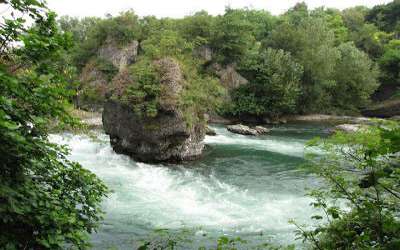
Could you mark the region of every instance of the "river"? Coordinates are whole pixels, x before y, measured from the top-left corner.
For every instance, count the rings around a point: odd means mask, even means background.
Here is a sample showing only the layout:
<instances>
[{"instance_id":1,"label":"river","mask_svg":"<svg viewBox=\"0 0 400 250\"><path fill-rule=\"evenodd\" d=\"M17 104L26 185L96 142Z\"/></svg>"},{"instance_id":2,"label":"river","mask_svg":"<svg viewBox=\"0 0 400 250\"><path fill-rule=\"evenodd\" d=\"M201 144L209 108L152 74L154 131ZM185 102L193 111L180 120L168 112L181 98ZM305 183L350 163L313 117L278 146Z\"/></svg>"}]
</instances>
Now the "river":
<instances>
[{"instance_id":1,"label":"river","mask_svg":"<svg viewBox=\"0 0 400 250\"><path fill-rule=\"evenodd\" d=\"M323 134L325 127L321 125L306 125L288 125L275 127L269 135L254 137L232 134L221 126L213 126L218 135L213 137L207 136L205 140L207 147L203 158L197 161L180 165L154 165L135 162L127 156L115 154L110 146L108 136L100 131L95 132L95 138L67 133L50 135L50 140L56 143L69 145L71 152L70 159L78 162L99 176L108 185L112 192L102 205L107 215L98 232L92 235L93 249L136 249L142 240L152 235L153 239L158 239L160 233L153 233L158 229L168 229L168 238L181 238L181 249L196 249L200 246L214 246L218 236L239 237L247 241L247 245L253 246L266 242L272 242L276 244L288 244L295 243L294 227L287 222L292 218L301 223L309 222L313 211L309 204L312 200L305 196L305 188L317 185L316 178L298 169L304 161L304 146L307 141L317 135Z\"/></svg>"}]
</instances>

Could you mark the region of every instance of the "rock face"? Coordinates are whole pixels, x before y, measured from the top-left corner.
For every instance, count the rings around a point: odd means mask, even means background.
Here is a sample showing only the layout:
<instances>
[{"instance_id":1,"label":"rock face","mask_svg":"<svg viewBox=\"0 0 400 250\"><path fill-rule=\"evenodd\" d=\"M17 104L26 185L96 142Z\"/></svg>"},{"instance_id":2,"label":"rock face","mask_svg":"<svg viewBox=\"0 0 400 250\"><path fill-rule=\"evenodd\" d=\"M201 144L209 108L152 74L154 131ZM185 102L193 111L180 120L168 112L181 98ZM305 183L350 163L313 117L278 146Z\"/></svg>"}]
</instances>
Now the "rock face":
<instances>
[{"instance_id":1,"label":"rock face","mask_svg":"<svg viewBox=\"0 0 400 250\"><path fill-rule=\"evenodd\" d=\"M137 57L139 44L138 41L133 41L122 48L113 42L109 40L107 40L103 46L99 49L98 54L99 57L109 61L117 68L121 71L134 62L135 62Z\"/></svg>"},{"instance_id":2,"label":"rock face","mask_svg":"<svg viewBox=\"0 0 400 250\"><path fill-rule=\"evenodd\" d=\"M97 58L92 58L85 66L82 70L79 81L81 84L81 89L75 99L76 106L83 109L91 111L100 111L103 107L106 95L108 91L110 81L115 82L121 81L121 78L125 77L128 66L135 62L137 57L139 42L134 41L122 47L117 45L109 39L105 43L99 50L97 53ZM100 59L112 64L116 69L115 75L110 76L103 72L96 63L96 59Z\"/></svg>"},{"instance_id":3,"label":"rock face","mask_svg":"<svg viewBox=\"0 0 400 250\"><path fill-rule=\"evenodd\" d=\"M213 68L218 76L220 77L220 81L223 86L229 90L238 88L239 86L244 85L248 83L248 81L236 71L234 65L227 65L227 66L223 68L218 64L213 64Z\"/></svg>"},{"instance_id":4,"label":"rock face","mask_svg":"<svg viewBox=\"0 0 400 250\"><path fill-rule=\"evenodd\" d=\"M198 57L205 61L206 62L208 62L212 60L212 51L210 47L204 45L197 48L193 51L194 56Z\"/></svg>"},{"instance_id":5,"label":"rock face","mask_svg":"<svg viewBox=\"0 0 400 250\"><path fill-rule=\"evenodd\" d=\"M231 125L227 126L227 130L233 133L245 135L257 136L258 135L266 134L271 131L270 130L266 128L261 126L257 126L253 128L251 128L248 126L240 124L236 124L238 125Z\"/></svg>"},{"instance_id":6,"label":"rock face","mask_svg":"<svg viewBox=\"0 0 400 250\"><path fill-rule=\"evenodd\" d=\"M205 127L204 123L199 122L190 127L186 123L182 112L178 107L174 97L180 94L184 81L179 65L175 60L167 58L154 62L159 66L161 83L164 95L160 97L160 105L156 117L147 117L136 114L133 109L117 100L112 99L108 99L104 106L102 121L106 133L110 135L111 144L116 152L126 154L137 160L145 162L176 162L198 158L201 154L204 147L203 140L205 136Z\"/></svg>"}]
</instances>

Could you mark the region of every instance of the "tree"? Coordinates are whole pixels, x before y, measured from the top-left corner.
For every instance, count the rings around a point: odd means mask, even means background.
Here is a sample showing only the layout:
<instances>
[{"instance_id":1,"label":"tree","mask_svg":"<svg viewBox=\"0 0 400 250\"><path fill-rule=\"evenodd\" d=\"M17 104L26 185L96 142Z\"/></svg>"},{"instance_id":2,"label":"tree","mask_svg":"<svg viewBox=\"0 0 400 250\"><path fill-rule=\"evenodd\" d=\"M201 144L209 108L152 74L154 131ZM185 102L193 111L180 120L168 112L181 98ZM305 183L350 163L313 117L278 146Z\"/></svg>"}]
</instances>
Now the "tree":
<instances>
[{"instance_id":1,"label":"tree","mask_svg":"<svg viewBox=\"0 0 400 250\"><path fill-rule=\"evenodd\" d=\"M170 56L182 58L182 57L191 53L193 48L193 44L189 42L182 37L180 35L177 31L171 30L163 30L153 35L148 37L147 39L142 42L141 46L145 55L150 58L159 59L163 57Z\"/></svg>"},{"instance_id":2,"label":"tree","mask_svg":"<svg viewBox=\"0 0 400 250\"><path fill-rule=\"evenodd\" d=\"M333 74L336 63L339 56L339 52L335 46L335 39L334 32L329 28L327 23L324 19L316 17L309 17L302 19L298 25L285 22L275 28L272 32L266 46L285 50L291 53L295 60L303 66L304 72L301 85L302 93L298 105L298 111L303 112L324 112L329 108L331 101L331 97L329 94L329 90L334 84Z\"/></svg>"},{"instance_id":3,"label":"tree","mask_svg":"<svg viewBox=\"0 0 400 250\"><path fill-rule=\"evenodd\" d=\"M343 43L338 48L340 53L340 57L335 68L334 78L336 82L333 90L331 91L333 95L333 105L342 110L352 110L356 111L361 108L365 107L369 102L371 94L374 93L378 86L378 81L377 81L379 73L376 65L369 59L368 55L356 48L353 43Z\"/></svg>"},{"instance_id":4,"label":"tree","mask_svg":"<svg viewBox=\"0 0 400 250\"><path fill-rule=\"evenodd\" d=\"M89 19L92 24L87 29L87 33L84 37L84 41L75 40L76 46L73 51L73 55L72 55L74 62L78 69L82 69L90 59L94 58L100 47L108 42L112 41L115 45L122 46L131 41L141 39L142 35L142 29L137 15L132 11L126 11L115 17L110 16L105 19ZM79 39L80 35L76 33L76 27L70 30L68 26L79 25L73 23L66 25L65 23L65 19L62 19L61 27L65 27L67 32L73 32L75 38ZM87 19L80 20L79 26L85 27Z\"/></svg>"},{"instance_id":5,"label":"tree","mask_svg":"<svg viewBox=\"0 0 400 250\"><path fill-rule=\"evenodd\" d=\"M317 139L309 143L309 147L317 147L325 154L321 155L309 154L310 162L309 169L324 180L323 185L309 194L316 200L311 204L321 212L311 218L320 221L311 231L299 226L298 235L310 244L312 249L398 249L400 245L400 223L398 219L400 200L400 171L399 167L400 161L399 155L400 149L400 125L396 123L383 123L348 134L339 132L329 139Z\"/></svg>"},{"instance_id":6,"label":"tree","mask_svg":"<svg viewBox=\"0 0 400 250\"><path fill-rule=\"evenodd\" d=\"M393 85L400 87L400 40L392 40L385 46L385 50L381 58L379 58L379 65L383 72L382 76L382 80L384 84Z\"/></svg>"},{"instance_id":7,"label":"tree","mask_svg":"<svg viewBox=\"0 0 400 250\"><path fill-rule=\"evenodd\" d=\"M369 10L367 7L363 6L355 6L357 7L348 8L342 11L341 13L345 26L350 30L348 31L352 32L360 30L365 23L365 17Z\"/></svg>"},{"instance_id":8,"label":"tree","mask_svg":"<svg viewBox=\"0 0 400 250\"><path fill-rule=\"evenodd\" d=\"M211 42L211 46L216 55L217 59L216 60L225 64L233 63L237 63L254 47L255 39L252 33L252 27L250 22L246 20L243 20L241 14L231 9L227 9L225 14L217 18L212 40Z\"/></svg>"},{"instance_id":9,"label":"tree","mask_svg":"<svg viewBox=\"0 0 400 250\"><path fill-rule=\"evenodd\" d=\"M327 23L328 27L334 32L336 45L347 41L348 37L348 29L345 25L340 11L335 9L330 9L318 8L312 12L311 16L323 18Z\"/></svg>"},{"instance_id":10,"label":"tree","mask_svg":"<svg viewBox=\"0 0 400 250\"><path fill-rule=\"evenodd\" d=\"M215 18L207 13L206 11L201 11L194 14L194 15L183 18L179 24L179 30L183 38L191 42L195 41L203 43L198 45L208 44L211 38L214 26Z\"/></svg>"},{"instance_id":11,"label":"tree","mask_svg":"<svg viewBox=\"0 0 400 250\"><path fill-rule=\"evenodd\" d=\"M233 95L233 108L232 113L239 115L245 114L260 115L266 115L272 118L276 118L280 116L294 111L300 89L299 85L302 73L302 67L298 63L294 62L290 54L281 50L275 50L270 48L259 53L253 58L246 61L241 67L241 72L251 83L238 89Z\"/></svg>"},{"instance_id":12,"label":"tree","mask_svg":"<svg viewBox=\"0 0 400 250\"><path fill-rule=\"evenodd\" d=\"M7 2L13 12L12 19L6 19L0 28L2 46L1 50L0 83L0 166L0 245L6 249L63 249L67 244L82 249L89 247L88 234L95 230L102 217L100 202L107 192L106 186L94 175L78 164L70 161L66 157L68 149L48 142L48 125L55 117L64 123L72 124L77 123L65 112L65 103L68 93L65 87L64 75L58 64L51 64L60 58L69 45L68 36L60 33L55 22L55 14L47 11L42 1L11 0ZM35 22L32 28L26 29L24 15L33 18ZM18 42L20 47L12 47Z\"/></svg>"},{"instance_id":13,"label":"tree","mask_svg":"<svg viewBox=\"0 0 400 250\"><path fill-rule=\"evenodd\" d=\"M395 0L385 5L378 5L371 9L366 16L366 21L373 23L378 26L382 30L387 32L391 32L395 31L398 34L400 34L400 0Z\"/></svg>"}]
</instances>

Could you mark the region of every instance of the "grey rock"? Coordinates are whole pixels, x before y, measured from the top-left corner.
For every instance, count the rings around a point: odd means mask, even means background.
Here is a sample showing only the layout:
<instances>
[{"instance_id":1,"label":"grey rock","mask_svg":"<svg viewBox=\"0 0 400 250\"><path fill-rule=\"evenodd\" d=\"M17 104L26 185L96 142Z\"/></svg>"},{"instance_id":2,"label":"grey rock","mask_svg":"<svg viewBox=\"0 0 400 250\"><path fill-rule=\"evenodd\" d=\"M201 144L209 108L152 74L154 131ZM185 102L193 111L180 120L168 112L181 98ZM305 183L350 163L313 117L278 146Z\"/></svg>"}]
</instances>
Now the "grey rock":
<instances>
[{"instance_id":1,"label":"grey rock","mask_svg":"<svg viewBox=\"0 0 400 250\"><path fill-rule=\"evenodd\" d=\"M206 135L211 136L215 136L218 134L215 132L216 131L207 126L206 129Z\"/></svg>"},{"instance_id":2,"label":"grey rock","mask_svg":"<svg viewBox=\"0 0 400 250\"><path fill-rule=\"evenodd\" d=\"M254 128L257 132L259 135L268 134L270 131L271 130L267 128L262 126L255 126Z\"/></svg>"},{"instance_id":3,"label":"grey rock","mask_svg":"<svg viewBox=\"0 0 400 250\"><path fill-rule=\"evenodd\" d=\"M99 57L109 61L117 68L121 71L131 64L135 62L138 54L138 49L139 45L138 41L133 41L125 46L121 47L116 44L110 39L105 42L105 44L98 50L98 55Z\"/></svg>"},{"instance_id":4,"label":"grey rock","mask_svg":"<svg viewBox=\"0 0 400 250\"><path fill-rule=\"evenodd\" d=\"M227 130L233 133L239 134L246 135L256 136L260 134L257 131L257 130L251 128L245 125L239 124L236 125L231 125L227 126Z\"/></svg>"},{"instance_id":5,"label":"grey rock","mask_svg":"<svg viewBox=\"0 0 400 250\"><path fill-rule=\"evenodd\" d=\"M205 45L204 45L195 49L193 54L198 57L202 59L207 62L208 62L212 60L212 51L210 47Z\"/></svg>"},{"instance_id":6,"label":"grey rock","mask_svg":"<svg viewBox=\"0 0 400 250\"><path fill-rule=\"evenodd\" d=\"M225 67L221 67L221 65L217 64L213 64L213 69L218 76L220 77L220 81L223 86L229 90L238 88L239 87L248 83L248 80L246 79L237 72L234 65L230 64Z\"/></svg>"}]
</instances>

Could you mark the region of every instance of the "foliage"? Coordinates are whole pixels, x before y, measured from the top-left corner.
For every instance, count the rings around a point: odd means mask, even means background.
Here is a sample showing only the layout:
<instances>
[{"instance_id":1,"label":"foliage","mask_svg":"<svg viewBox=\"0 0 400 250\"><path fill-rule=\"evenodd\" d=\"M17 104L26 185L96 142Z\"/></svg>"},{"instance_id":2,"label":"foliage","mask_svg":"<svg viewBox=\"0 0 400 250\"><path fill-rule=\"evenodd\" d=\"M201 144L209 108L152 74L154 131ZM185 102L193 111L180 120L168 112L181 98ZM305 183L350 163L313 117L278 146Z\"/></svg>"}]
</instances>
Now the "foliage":
<instances>
[{"instance_id":1,"label":"foliage","mask_svg":"<svg viewBox=\"0 0 400 250\"><path fill-rule=\"evenodd\" d=\"M318 8L311 13L311 15L315 17L319 17L325 19L329 28L334 32L336 45L347 41L348 37L348 28L345 26L343 18L340 11L339 10L331 9Z\"/></svg>"},{"instance_id":2,"label":"foliage","mask_svg":"<svg viewBox=\"0 0 400 250\"><path fill-rule=\"evenodd\" d=\"M395 0L385 5L378 5L371 9L367 15L366 16L366 20L370 22L374 23L382 30L387 32L396 31L398 35L399 33L400 35L400 2L399 0Z\"/></svg>"},{"instance_id":3,"label":"foliage","mask_svg":"<svg viewBox=\"0 0 400 250\"><path fill-rule=\"evenodd\" d=\"M371 127L365 128L355 133L348 134L339 132L329 139L317 139L311 142L309 146L318 147L324 151L323 155L309 154L310 166L313 172L324 179L325 184L318 189L311 192L310 195L315 198L314 207L319 208L323 215L316 215L312 218L319 221L325 217L325 221L318 224L316 228L308 231L304 227L298 226L299 237L311 244L313 249L398 249L400 245L400 223L398 219L400 200L400 188L399 184L400 176L399 166L400 162L399 154L400 150L400 124L386 122Z\"/></svg>"},{"instance_id":4,"label":"foliage","mask_svg":"<svg viewBox=\"0 0 400 250\"><path fill-rule=\"evenodd\" d=\"M187 82L184 87L183 92L180 98L179 103L184 112L185 119L188 126L191 127L194 123L203 118L203 114L212 112L218 109L222 104L222 98L226 95L225 91L217 79L211 76L202 75L197 68L197 62L193 61L181 63L184 77ZM205 122L205 120L200 120L200 122Z\"/></svg>"},{"instance_id":5,"label":"foliage","mask_svg":"<svg viewBox=\"0 0 400 250\"><path fill-rule=\"evenodd\" d=\"M338 48L341 56L336 66L334 77L336 83L332 91L333 101L333 105L341 110L357 110L366 106L372 93L377 89L378 85L377 79L379 73L376 65L369 59L367 54L359 50L351 43L343 43Z\"/></svg>"},{"instance_id":6,"label":"foliage","mask_svg":"<svg viewBox=\"0 0 400 250\"><path fill-rule=\"evenodd\" d=\"M145 56L152 59L160 59L164 57L171 56L180 58L184 55L189 53L190 54L193 48L192 43L188 42L180 36L178 32L171 30L164 30L148 38L142 42L141 46L143 50Z\"/></svg>"},{"instance_id":7,"label":"foliage","mask_svg":"<svg viewBox=\"0 0 400 250\"><path fill-rule=\"evenodd\" d=\"M99 19L93 18L80 20L79 22L72 18L69 19L64 17L61 21L61 27L67 32L71 32L77 40L74 40L77 42L72 55L74 62L78 67L80 69L97 53L100 47L107 43L111 42L117 45L122 46L132 41L141 37L141 27L137 16L131 11L126 11L115 17L110 16L105 19ZM85 35L78 35L76 30L83 26L87 31ZM89 25L89 27L85 26Z\"/></svg>"},{"instance_id":8,"label":"foliage","mask_svg":"<svg viewBox=\"0 0 400 250\"><path fill-rule=\"evenodd\" d=\"M367 104L372 92L374 83L378 80L385 84L396 82L396 50L389 49L391 41L396 39L396 30L380 30L381 26L370 18L366 21L373 11L365 7L355 7L341 11L334 9L318 8L310 11L305 3L298 3L281 16L275 17L265 11L246 8L242 9L227 8L224 15L212 16L205 11L201 11L181 19L163 18L159 19L153 16L139 18L130 11L115 17L109 16L105 19L87 18L81 20L65 17L60 20L60 25L64 31L70 32L77 43L73 55L76 67L80 69L94 57L104 42L111 42L121 45L137 39L140 43L139 56L154 60L169 57L177 58L183 67L191 65L200 73L200 78L215 77L211 64L223 67L229 65L245 73L244 65L255 58L259 52L270 48L283 50L291 56L293 61L301 65L304 71L299 83L298 97L295 110L282 108L282 112L270 111L278 115L292 112L299 113L356 113ZM256 104L263 98L254 95L254 84L253 87L245 86L231 92L233 103L227 99L227 105L232 113L240 114L246 112L257 114L265 113L265 106ZM351 57L342 56L343 47L349 42L353 42L358 49L367 53L370 59L352 48L357 60L356 68L345 68L341 58L351 60ZM211 59L203 62L196 57L198 48L209 49ZM346 72L355 72L362 69L369 78L363 90L359 88L367 77L361 77L361 73L350 80ZM378 63L382 70L381 77L377 78L375 69L370 60ZM372 72L366 72L369 64ZM358 103L351 102L353 97ZM344 70L340 74L339 69Z\"/></svg>"},{"instance_id":9,"label":"foliage","mask_svg":"<svg viewBox=\"0 0 400 250\"><path fill-rule=\"evenodd\" d=\"M103 58L95 58L93 67L94 67L105 75L107 81L111 81L114 76L118 73L118 68L117 68L109 61Z\"/></svg>"},{"instance_id":10,"label":"foliage","mask_svg":"<svg viewBox=\"0 0 400 250\"><path fill-rule=\"evenodd\" d=\"M132 78L132 82L127 85L122 91L121 96L113 96L129 106L132 107L136 114L140 116L154 117L157 115L159 103L159 99L161 87L160 82L159 73L155 65L149 60L143 59L138 62L131 67L130 72Z\"/></svg>"},{"instance_id":11,"label":"foliage","mask_svg":"<svg viewBox=\"0 0 400 250\"><path fill-rule=\"evenodd\" d=\"M242 9L233 9L227 8L225 16L232 16L232 18L237 18L242 20L243 24L247 23L252 35L257 41L261 41L265 39L269 35L270 31L274 28L277 18L271 15L268 11L262 10L258 10L246 8ZM216 26L216 32L219 32L225 26ZM224 17L227 18L229 17Z\"/></svg>"},{"instance_id":12,"label":"foliage","mask_svg":"<svg viewBox=\"0 0 400 250\"><path fill-rule=\"evenodd\" d=\"M204 44L195 44L198 45L208 44L212 36L212 32L215 24L215 18L207 13L206 11L201 11L194 14L195 15L184 17L179 25L179 30L183 38L190 42L198 41Z\"/></svg>"},{"instance_id":13,"label":"foliage","mask_svg":"<svg viewBox=\"0 0 400 250\"><path fill-rule=\"evenodd\" d=\"M243 114L266 115L275 118L294 111L300 89L299 84L303 71L302 66L294 62L290 54L281 50L275 50L269 48L243 63L241 67L243 70L241 71L250 82L249 84L241 87L233 94L233 113L237 115Z\"/></svg>"},{"instance_id":14,"label":"foliage","mask_svg":"<svg viewBox=\"0 0 400 250\"><path fill-rule=\"evenodd\" d=\"M45 6L42 1L7 0L14 14L2 24L0 29L2 46L1 50L0 81L0 145L0 245L6 249L63 249L66 244L83 249L89 246L87 234L94 231L102 217L100 202L108 190L98 178L78 164L67 160L67 149L48 142L48 124L56 117L63 123L77 124L65 111L65 103L70 93L66 88L64 71L60 64L56 63L60 58L63 50L69 45L68 37L59 33L55 21L55 14L46 11ZM35 23L32 28L26 29L24 15L34 18ZM17 48L12 47L18 41L22 45Z\"/></svg>"},{"instance_id":15,"label":"foliage","mask_svg":"<svg viewBox=\"0 0 400 250\"><path fill-rule=\"evenodd\" d=\"M383 72L382 77L383 83L393 85L400 86L400 40L391 40L385 47L385 51L382 56L379 60L379 65L380 65Z\"/></svg>"},{"instance_id":16,"label":"foliage","mask_svg":"<svg viewBox=\"0 0 400 250\"><path fill-rule=\"evenodd\" d=\"M302 94L298 103L298 110L301 112L322 112L327 110L330 106L331 98L328 91L334 84L333 76L335 65L339 56L339 52L335 47L335 37L333 32L329 27L327 23L324 19L317 17L310 17L300 20L298 25L290 23L283 23L273 30L267 44L275 48L282 49L290 52L295 59L303 66L304 70L302 81Z\"/></svg>"},{"instance_id":17,"label":"foliage","mask_svg":"<svg viewBox=\"0 0 400 250\"><path fill-rule=\"evenodd\" d=\"M241 58L247 54L249 50L250 50L254 47L255 39L252 33L252 27L251 23L247 20L243 19L241 13L227 8L225 15L217 17L216 24L211 43L211 47L215 52L217 57L216 60L224 64L227 64L236 62L240 62Z\"/></svg>"}]
</instances>

